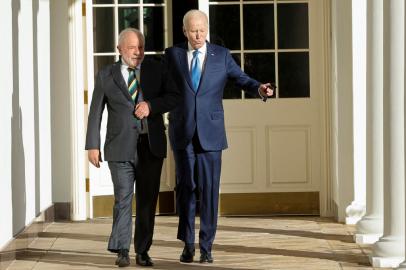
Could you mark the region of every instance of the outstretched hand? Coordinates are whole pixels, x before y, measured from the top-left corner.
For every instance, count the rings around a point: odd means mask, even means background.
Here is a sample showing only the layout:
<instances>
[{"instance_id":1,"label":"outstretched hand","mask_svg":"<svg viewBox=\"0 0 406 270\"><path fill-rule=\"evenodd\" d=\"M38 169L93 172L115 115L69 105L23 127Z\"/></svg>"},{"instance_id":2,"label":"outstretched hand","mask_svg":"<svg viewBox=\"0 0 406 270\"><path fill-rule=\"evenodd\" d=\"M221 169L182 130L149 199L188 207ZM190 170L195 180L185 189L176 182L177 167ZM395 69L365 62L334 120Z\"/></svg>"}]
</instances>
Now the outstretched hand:
<instances>
[{"instance_id":1,"label":"outstretched hand","mask_svg":"<svg viewBox=\"0 0 406 270\"><path fill-rule=\"evenodd\" d=\"M267 84L261 84L259 88L260 91L262 96L265 97L271 97L274 93L274 91L276 87L274 84L270 83L265 83Z\"/></svg>"},{"instance_id":2,"label":"outstretched hand","mask_svg":"<svg viewBox=\"0 0 406 270\"><path fill-rule=\"evenodd\" d=\"M266 102L267 98L272 96L273 94L274 96L274 92L277 87L276 86L274 83L267 83L265 84L261 84L259 87L259 92L261 96L263 101Z\"/></svg>"}]
</instances>

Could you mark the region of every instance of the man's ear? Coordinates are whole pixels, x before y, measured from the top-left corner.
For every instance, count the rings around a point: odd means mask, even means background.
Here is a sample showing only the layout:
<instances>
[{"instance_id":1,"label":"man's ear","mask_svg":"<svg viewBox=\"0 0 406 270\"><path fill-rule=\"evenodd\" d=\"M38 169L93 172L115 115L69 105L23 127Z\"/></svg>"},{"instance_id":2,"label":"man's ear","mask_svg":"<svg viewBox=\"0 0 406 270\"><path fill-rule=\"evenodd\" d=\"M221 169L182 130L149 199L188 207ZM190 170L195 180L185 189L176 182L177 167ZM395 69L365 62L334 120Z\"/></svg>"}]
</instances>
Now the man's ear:
<instances>
[{"instance_id":1,"label":"man's ear","mask_svg":"<svg viewBox=\"0 0 406 270\"><path fill-rule=\"evenodd\" d=\"M187 37L186 32L186 30L184 26L182 27L183 31L184 34L186 38Z\"/></svg>"},{"instance_id":2,"label":"man's ear","mask_svg":"<svg viewBox=\"0 0 406 270\"><path fill-rule=\"evenodd\" d=\"M119 52L121 53L121 50L119 45L116 46L118 47L116 47Z\"/></svg>"}]
</instances>

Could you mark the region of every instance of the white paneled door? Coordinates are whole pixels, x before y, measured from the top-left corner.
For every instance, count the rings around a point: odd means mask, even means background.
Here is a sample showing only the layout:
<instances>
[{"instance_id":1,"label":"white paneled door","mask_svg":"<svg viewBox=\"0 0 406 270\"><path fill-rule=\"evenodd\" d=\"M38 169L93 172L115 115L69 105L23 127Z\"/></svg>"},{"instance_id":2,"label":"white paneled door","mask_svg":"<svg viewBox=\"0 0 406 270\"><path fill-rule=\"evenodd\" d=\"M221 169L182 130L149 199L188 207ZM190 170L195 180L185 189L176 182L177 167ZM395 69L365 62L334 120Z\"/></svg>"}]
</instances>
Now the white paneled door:
<instances>
[{"instance_id":1,"label":"white paneled door","mask_svg":"<svg viewBox=\"0 0 406 270\"><path fill-rule=\"evenodd\" d=\"M328 166L326 141L327 131L327 116L326 100L328 96L327 64L328 14L327 1L319 0L297 1L244 1L223 1L209 2L201 1L202 9L209 11L211 42L222 44L230 49L233 56L245 72L262 82L275 82L278 86L276 96L266 102L250 98L230 83L226 86L224 106L229 147L224 153L221 180L221 193L320 192L321 203L320 207L322 216L325 212L326 196L323 187L328 186L326 172Z\"/></svg>"}]
</instances>

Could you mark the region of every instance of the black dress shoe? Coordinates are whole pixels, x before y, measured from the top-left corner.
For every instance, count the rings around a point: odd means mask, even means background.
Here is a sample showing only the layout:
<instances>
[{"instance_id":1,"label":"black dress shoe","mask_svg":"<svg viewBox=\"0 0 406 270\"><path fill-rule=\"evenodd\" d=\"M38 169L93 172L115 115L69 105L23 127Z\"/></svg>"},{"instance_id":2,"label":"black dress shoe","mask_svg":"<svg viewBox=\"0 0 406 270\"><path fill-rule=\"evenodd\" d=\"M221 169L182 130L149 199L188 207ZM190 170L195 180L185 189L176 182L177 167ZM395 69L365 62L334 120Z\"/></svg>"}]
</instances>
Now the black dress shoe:
<instances>
[{"instance_id":1,"label":"black dress shoe","mask_svg":"<svg viewBox=\"0 0 406 270\"><path fill-rule=\"evenodd\" d=\"M185 245L185 246L182 253L180 257L180 262L189 263L193 262L193 258L195 254L195 249L189 245Z\"/></svg>"},{"instance_id":2,"label":"black dress shoe","mask_svg":"<svg viewBox=\"0 0 406 270\"><path fill-rule=\"evenodd\" d=\"M213 258L211 254L212 253L201 253L200 259L199 262L202 263L213 263Z\"/></svg>"},{"instance_id":3,"label":"black dress shoe","mask_svg":"<svg viewBox=\"0 0 406 270\"><path fill-rule=\"evenodd\" d=\"M128 254L128 250L124 249L119 251L117 258L115 262L115 264L119 266L120 267L126 267L130 265L130 259Z\"/></svg>"},{"instance_id":4,"label":"black dress shoe","mask_svg":"<svg viewBox=\"0 0 406 270\"><path fill-rule=\"evenodd\" d=\"M153 266L154 264L152 260L146 251L145 253L137 254L136 255L136 264L142 266Z\"/></svg>"}]
</instances>

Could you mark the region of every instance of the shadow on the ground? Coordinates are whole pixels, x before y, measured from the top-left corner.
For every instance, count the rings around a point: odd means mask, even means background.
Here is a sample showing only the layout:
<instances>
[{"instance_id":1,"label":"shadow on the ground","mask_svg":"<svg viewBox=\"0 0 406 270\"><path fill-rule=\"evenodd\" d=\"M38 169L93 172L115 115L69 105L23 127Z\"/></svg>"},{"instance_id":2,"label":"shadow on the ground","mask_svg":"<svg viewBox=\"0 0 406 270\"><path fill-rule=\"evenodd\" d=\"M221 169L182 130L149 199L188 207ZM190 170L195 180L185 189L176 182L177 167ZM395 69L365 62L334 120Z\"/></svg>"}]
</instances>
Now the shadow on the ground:
<instances>
[{"instance_id":1,"label":"shadow on the ground","mask_svg":"<svg viewBox=\"0 0 406 270\"><path fill-rule=\"evenodd\" d=\"M327 233L309 231L273 229L256 228L248 227L241 227L220 225L218 227L218 231L234 232L255 233L263 233L277 235L283 235L293 237L302 237L316 239L326 240L339 241L347 243L354 243L352 235L329 234ZM56 238L58 237L62 238L83 240L104 241L108 241L108 236L106 235L82 234L78 233L54 232L40 232L37 237L44 238ZM173 227L172 223L166 224L160 223L156 226L162 226ZM196 226L197 231L200 226Z\"/></svg>"},{"instance_id":2,"label":"shadow on the ground","mask_svg":"<svg viewBox=\"0 0 406 270\"><path fill-rule=\"evenodd\" d=\"M325 251L318 251L312 250L312 247L301 247L305 250L299 250L295 248L281 248L252 246L254 247L244 246L244 237L250 236L241 236L238 245L215 243L213 247L213 254L215 258L217 252L223 252L230 256L224 256L233 259L229 266L203 265L212 269L223 270L236 269L232 266L237 265L251 260L257 264L265 256L269 262L269 256L284 256L289 257L289 261L294 261L296 257L297 259L319 259L342 264L350 264L355 267L368 267L370 264L367 256L359 251L359 253L354 253L350 250L336 251L331 247ZM15 258L18 260L38 261L42 263L57 264L64 270L63 265L77 267L93 267L109 269L115 268L115 254L111 254L107 252L99 251L68 250L42 249L29 248L14 251ZM352 235L346 234L338 234L324 233L321 231L309 230L298 230L298 227L282 229L265 228L224 225L218 225L218 232L244 233L245 234L250 233L278 235L289 237L301 237L349 243L353 244L355 249L359 248L353 241ZM79 241L96 241L106 245L108 241L108 230L105 235L86 233L80 233L66 232L65 227L62 232L41 232L36 235L40 238L69 239L78 240L78 249L80 249L80 245L87 245L84 243L80 243ZM156 265L153 269L180 269L191 270L200 269L204 266L198 263L188 264L180 264L178 260L174 260L163 258L156 256L154 259ZM183 247L182 241L175 240L176 235L174 233L173 240L164 240L158 239L154 240L152 248L156 247L165 248L173 248L178 249L179 255ZM170 221L157 219L156 226L156 230L164 231L168 228L177 228L177 220ZM88 224L97 223L107 224L112 223L110 219L88 221ZM24 233L18 237L24 239ZM136 267L132 257L132 266ZM240 269L251 270L250 268L238 268ZM200 226L196 224L196 230ZM27 233L27 236L33 237ZM336 225L332 222L332 226Z\"/></svg>"},{"instance_id":3,"label":"shadow on the ground","mask_svg":"<svg viewBox=\"0 0 406 270\"><path fill-rule=\"evenodd\" d=\"M323 252L309 251L301 250L283 249L263 247L251 247L238 245L218 244L213 244L213 251L221 251L225 252L230 253L261 255L273 255L293 257L308 258L315 258L339 262L355 263L359 265L366 266L370 265L368 258L365 254L349 254L345 253ZM182 244L178 241L154 240L153 245L164 247L179 247L181 252ZM245 257L240 259L244 259Z\"/></svg>"},{"instance_id":4,"label":"shadow on the ground","mask_svg":"<svg viewBox=\"0 0 406 270\"><path fill-rule=\"evenodd\" d=\"M341 234L334 234L319 232L301 230L297 230L287 229L286 230L280 229L254 228L256 227L244 227L224 225L220 225L217 227L217 231L236 232L262 233L273 234L302 237L317 239L329 240L342 241L340 242L353 243L354 241L352 235L346 234L347 235ZM177 228L178 225L176 223L162 222L157 222L156 225L166 227L173 227ZM199 225L196 223L196 230L199 230Z\"/></svg>"},{"instance_id":5,"label":"shadow on the ground","mask_svg":"<svg viewBox=\"0 0 406 270\"><path fill-rule=\"evenodd\" d=\"M70 268L79 267L96 267L102 269L114 269L118 268L114 264L116 258L114 254L105 254L89 252L70 252L62 250L27 249L22 251L18 251L16 255L16 260L35 261L45 264L55 264L63 266L70 266ZM181 270L195 270L202 269L203 266L215 270L225 270L236 269L231 266L230 267L216 266L216 264L207 264L203 265L198 263L182 264L179 261L163 259L154 259L155 265L152 269ZM131 258L131 267L125 269L139 269L140 267L136 265L134 257L133 255ZM254 270L254 268L237 268L241 270Z\"/></svg>"}]
</instances>

